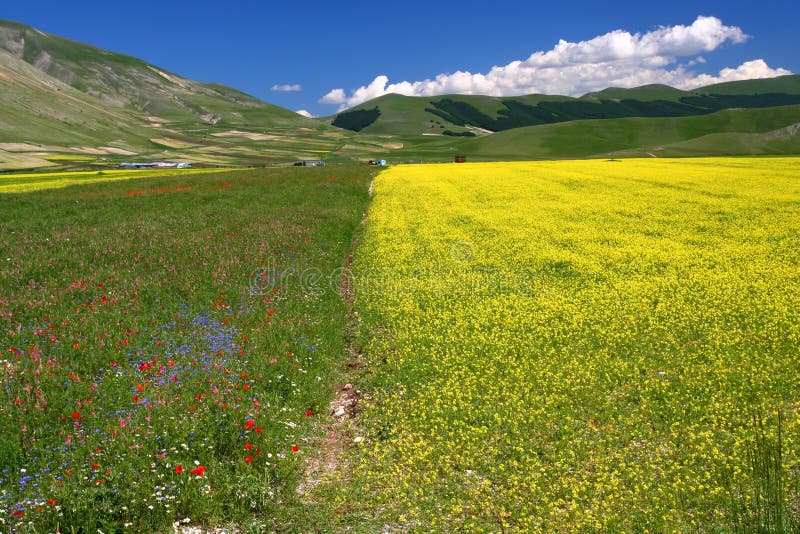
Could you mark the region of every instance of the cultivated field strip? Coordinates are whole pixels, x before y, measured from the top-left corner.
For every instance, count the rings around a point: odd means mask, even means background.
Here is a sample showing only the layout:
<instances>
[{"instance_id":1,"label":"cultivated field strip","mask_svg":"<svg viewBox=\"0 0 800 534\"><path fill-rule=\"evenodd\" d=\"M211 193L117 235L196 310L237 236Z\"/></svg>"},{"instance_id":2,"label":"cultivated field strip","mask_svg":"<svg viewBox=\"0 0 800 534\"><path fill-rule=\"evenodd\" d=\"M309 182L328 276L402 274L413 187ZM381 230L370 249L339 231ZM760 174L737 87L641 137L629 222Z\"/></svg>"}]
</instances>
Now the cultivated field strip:
<instances>
[{"instance_id":1,"label":"cultivated field strip","mask_svg":"<svg viewBox=\"0 0 800 534\"><path fill-rule=\"evenodd\" d=\"M351 510L355 517L374 517L377 526L424 531L475 531L479 530L652 532L729 531L738 528L790 529L797 526L800 461L800 361L798 357L800 313L800 188L797 159L646 160L432 165L395 167L379 175L365 233L354 264L364 354L374 368L368 380L374 395L361 420L366 434L349 477L351 491L338 493L340 510Z\"/></svg>"}]
</instances>

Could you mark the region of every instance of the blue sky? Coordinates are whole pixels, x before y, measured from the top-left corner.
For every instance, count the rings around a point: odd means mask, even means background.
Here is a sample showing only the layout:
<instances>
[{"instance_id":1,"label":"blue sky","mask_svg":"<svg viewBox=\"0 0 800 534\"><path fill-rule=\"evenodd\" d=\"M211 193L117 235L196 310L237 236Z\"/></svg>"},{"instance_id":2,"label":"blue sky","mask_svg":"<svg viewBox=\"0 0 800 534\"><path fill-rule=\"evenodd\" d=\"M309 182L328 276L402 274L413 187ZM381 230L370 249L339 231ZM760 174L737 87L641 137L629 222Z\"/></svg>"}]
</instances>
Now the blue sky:
<instances>
[{"instance_id":1,"label":"blue sky","mask_svg":"<svg viewBox=\"0 0 800 534\"><path fill-rule=\"evenodd\" d=\"M749 2L728 1L616 2L556 2L443 0L378 2L286 2L254 1L219 3L144 0L132 3L77 1L65 3L44 0L37 2L4 2L0 17L28 24L42 30L140 58L168 70L196 80L225 83L274 104L323 116L389 91L421 95L455 92L503 95L537 92L576 95L606 87L660 83L686 87L732 79L800 72L800 3L788 0Z\"/></svg>"}]
</instances>

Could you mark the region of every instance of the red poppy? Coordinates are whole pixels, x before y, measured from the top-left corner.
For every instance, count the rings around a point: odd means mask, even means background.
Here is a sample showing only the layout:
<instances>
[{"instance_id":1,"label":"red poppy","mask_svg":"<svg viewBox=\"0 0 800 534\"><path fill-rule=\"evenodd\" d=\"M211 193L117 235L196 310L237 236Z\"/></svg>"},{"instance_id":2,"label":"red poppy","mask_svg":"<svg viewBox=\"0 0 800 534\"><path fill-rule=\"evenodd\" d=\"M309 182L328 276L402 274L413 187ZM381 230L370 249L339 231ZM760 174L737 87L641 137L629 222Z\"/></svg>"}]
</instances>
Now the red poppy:
<instances>
[{"instance_id":1,"label":"red poppy","mask_svg":"<svg viewBox=\"0 0 800 534\"><path fill-rule=\"evenodd\" d=\"M248 456L245 457L245 462L247 463L251 463L253 460L253 456L248 455Z\"/></svg>"},{"instance_id":2,"label":"red poppy","mask_svg":"<svg viewBox=\"0 0 800 534\"><path fill-rule=\"evenodd\" d=\"M311 410L307 410L305 413L306 416L309 417L313 416L313 412Z\"/></svg>"},{"instance_id":3,"label":"red poppy","mask_svg":"<svg viewBox=\"0 0 800 534\"><path fill-rule=\"evenodd\" d=\"M246 443L244 446L246 450L248 450L252 449L253 446L252 443Z\"/></svg>"},{"instance_id":4,"label":"red poppy","mask_svg":"<svg viewBox=\"0 0 800 534\"><path fill-rule=\"evenodd\" d=\"M202 465L200 465L190 471L190 473L199 477L203 476L205 474L206 468Z\"/></svg>"},{"instance_id":5,"label":"red poppy","mask_svg":"<svg viewBox=\"0 0 800 534\"><path fill-rule=\"evenodd\" d=\"M298 452L299 451L299 447L296 445L292 445L291 449L293 453L294 452Z\"/></svg>"},{"instance_id":6,"label":"red poppy","mask_svg":"<svg viewBox=\"0 0 800 534\"><path fill-rule=\"evenodd\" d=\"M260 427L256 427L255 430L256 433L260 433L262 432L262 428Z\"/></svg>"},{"instance_id":7,"label":"red poppy","mask_svg":"<svg viewBox=\"0 0 800 534\"><path fill-rule=\"evenodd\" d=\"M14 510L13 515L14 517L19 518L23 518L25 514L22 512L18 510Z\"/></svg>"},{"instance_id":8,"label":"red poppy","mask_svg":"<svg viewBox=\"0 0 800 534\"><path fill-rule=\"evenodd\" d=\"M56 505L56 500L51 498L52 499L48 499L47 502L48 505Z\"/></svg>"},{"instance_id":9,"label":"red poppy","mask_svg":"<svg viewBox=\"0 0 800 534\"><path fill-rule=\"evenodd\" d=\"M179 465L176 465L174 469L175 473L180 475L181 474L183 473L183 469L182 465L178 464Z\"/></svg>"},{"instance_id":10,"label":"red poppy","mask_svg":"<svg viewBox=\"0 0 800 534\"><path fill-rule=\"evenodd\" d=\"M74 419L79 419L80 417L80 412L76 411L72 413L71 416Z\"/></svg>"},{"instance_id":11,"label":"red poppy","mask_svg":"<svg viewBox=\"0 0 800 534\"><path fill-rule=\"evenodd\" d=\"M245 424L245 429L247 429L248 430L253 428L255 424L255 421L252 419L248 420L247 420Z\"/></svg>"}]
</instances>

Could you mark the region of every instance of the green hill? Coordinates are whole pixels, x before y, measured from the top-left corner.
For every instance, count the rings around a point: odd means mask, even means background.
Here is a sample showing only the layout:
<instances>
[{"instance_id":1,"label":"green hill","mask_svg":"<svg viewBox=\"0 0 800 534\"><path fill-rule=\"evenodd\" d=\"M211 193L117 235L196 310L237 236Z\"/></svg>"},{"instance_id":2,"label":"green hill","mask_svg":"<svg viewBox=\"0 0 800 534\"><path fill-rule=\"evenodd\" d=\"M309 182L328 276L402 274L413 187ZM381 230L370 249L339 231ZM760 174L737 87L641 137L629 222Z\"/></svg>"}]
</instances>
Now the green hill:
<instances>
[{"instance_id":1,"label":"green hill","mask_svg":"<svg viewBox=\"0 0 800 534\"><path fill-rule=\"evenodd\" d=\"M679 99L692 93L661 84L652 84L634 88L609 88L596 92L588 93L579 98L582 100L599 101L606 100L628 100L651 101L663 100L668 101L678 101Z\"/></svg>"},{"instance_id":2,"label":"green hill","mask_svg":"<svg viewBox=\"0 0 800 534\"><path fill-rule=\"evenodd\" d=\"M214 165L283 163L301 159L321 159L343 161L366 158L386 151L388 141L384 138L367 135L358 136L315 119L306 118L286 109L266 103L235 89L219 84L199 83L132 57L112 52L43 32L20 23L0 20L0 147L0 170L43 166L58 162L82 161L81 165L107 165L126 160L183 160Z\"/></svg>"},{"instance_id":3,"label":"green hill","mask_svg":"<svg viewBox=\"0 0 800 534\"><path fill-rule=\"evenodd\" d=\"M245 124L254 120L299 123L304 121L291 111L262 102L251 96L220 84L207 84L193 81L130 56L112 52L34 29L15 22L0 20L0 48L16 56L45 73L84 93L94 96L112 106L132 110L173 120L203 121L212 124L223 121L233 125Z\"/></svg>"},{"instance_id":4,"label":"green hill","mask_svg":"<svg viewBox=\"0 0 800 534\"><path fill-rule=\"evenodd\" d=\"M81 92L55 78L44 76L37 68L0 48L0 88L3 98L0 102L0 139L21 142L44 144L88 145L93 146L113 140L124 130L129 141L140 144L150 137L149 130L142 125L143 118L123 108L115 108L96 98Z\"/></svg>"},{"instance_id":5,"label":"green hill","mask_svg":"<svg viewBox=\"0 0 800 534\"><path fill-rule=\"evenodd\" d=\"M575 121L515 129L472 140L463 141L454 146L455 151L477 160L509 160L633 156L680 156L703 155L772 154L800 153L800 105L760 109L732 109L697 117L649 118L631 118ZM426 155L423 147L421 156Z\"/></svg>"},{"instance_id":6,"label":"green hill","mask_svg":"<svg viewBox=\"0 0 800 534\"><path fill-rule=\"evenodd\" d=\"M373 133L392 133L396 135L427 135L443 133L436 130L498 132L522 127L590 119L613 119L637 117L687 117L711 114L725 109L742 108L762 108L800 104L800 75L790 75L772 79L719 84L691 91L684 91L663 85L651 85L630 89L612 88L575 98L555 96L530 95L519 97L495 97L452 95L433 97L406 97L398 95L388 95L365 103L343 112L334 118L333 123L349 128L348 118L369 110L375 110L369 122L358 124L358 131Z\"/></svg>"}]
</instances>

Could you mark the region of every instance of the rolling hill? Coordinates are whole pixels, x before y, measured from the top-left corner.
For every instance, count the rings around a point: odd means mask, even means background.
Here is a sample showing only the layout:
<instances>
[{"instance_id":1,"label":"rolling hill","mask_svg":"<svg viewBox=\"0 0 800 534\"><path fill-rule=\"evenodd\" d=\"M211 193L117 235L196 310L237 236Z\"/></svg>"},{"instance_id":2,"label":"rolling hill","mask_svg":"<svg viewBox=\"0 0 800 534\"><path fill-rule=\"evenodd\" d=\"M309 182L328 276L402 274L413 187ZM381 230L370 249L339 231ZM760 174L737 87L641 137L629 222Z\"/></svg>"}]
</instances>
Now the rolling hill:
<instances>
[{"instance_id":1,"label":"rolling hill","mask_svg":"<svg viewBox=\"0 0 800 534\"><path fill-rule=\"evenodd\" d=\"M603 157L628 157L778 154L800 154L800 105L759 109L730 109L702 116L690 117L602 119L581 120L515 129L461 142L454 149L477 160L513 160Z\"/></svg>"},{"instance_id":2,"label":"rolling hill","mask_svg":"<svg viewBox=\"0 0 800 534\"><path fill-rule=\"evenodd\" d=\"M706 115L727 109L740 108L764 108L800 104L800 75L790 75L777 78L718 84L690 91L684 91L663 85L650 85L632 89L610 88L576 98L557 96L531 95L516 97L499 97L452 95L432 97L411 97L396 95L387 95L362 104L337 115L332 119L332 124L356 131L371 133L392 133L400 135L426 135L442 133L469 135L478 132L498 132L523 127L591 119L614 119L638 117L685 117Z\"/></svg>"},{"instance_id":3,"label":"rolling hill","mask_svg":"<svg viewBox=\"0 0 800 534\"><path fill-rule=\"evenodd\" d=\"M241 125L257 120L261 121L298 123L309 122L291 111L265 103L251 96L220 84L207 84L193 81L130 56L112 52L51 34L12 21L0 21L0 48L14 55L43 72L84 93L95 97L113 107L132 110L173 120L202 121L213 124L223 121L232 125Z\"/></svg>"},{"instance_id":4,"label":"rolling hill","mask_svg":"<svg viewBox=\"0 0 800 534\"><path fill-rule=\"evenodd\" d=\"M0 88L4 97L0 103L0 170L44 166L82 155L98 164L107 164L129 159L174 159L216 165L249 164L263 165L305 159L347 160L386 150L384 139L366 135L356 137L349 132L264 102L228 86L194 81L127 55L115 53L41 31L17 22L0 20Z\"/></svg>"},{"instance_id":5,"label":"rolling hill","mask_svg":"<svg viewBox=\"0 0 800 534\"><path fill-rule=\"evenodd\" d=\"M148 129L141 125L142 118L126 109L110 106L98 99L86 94L51 76L45 76L33 66L5 50L0 48L0 91L3 95L2 106L3 113L0 117L0 138L22 142L44 144L88 145L95 146L99 143L112 142L124 131L129 142L138 144L150 138Z\"/></svg>"}]
</instances>

